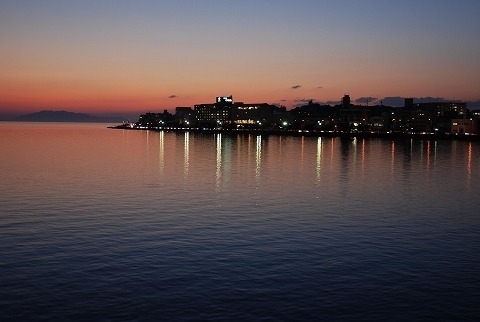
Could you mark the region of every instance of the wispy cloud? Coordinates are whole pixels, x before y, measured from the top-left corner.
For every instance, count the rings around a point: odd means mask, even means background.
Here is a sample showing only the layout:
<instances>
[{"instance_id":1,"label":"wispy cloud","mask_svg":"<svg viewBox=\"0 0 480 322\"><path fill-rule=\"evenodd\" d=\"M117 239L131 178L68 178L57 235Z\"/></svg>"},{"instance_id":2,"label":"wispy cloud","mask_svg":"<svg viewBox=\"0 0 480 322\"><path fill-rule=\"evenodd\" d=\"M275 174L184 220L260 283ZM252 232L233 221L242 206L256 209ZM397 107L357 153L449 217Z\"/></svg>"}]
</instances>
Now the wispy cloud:
<instances>
[{"instance_id":1,"label":"wispy cloud","mask_svg":"<svg viewBox=\"0 0 480 322\"><path fill-rule=\"evenodd\" d=\"M300 98L296 99L295 98L294 102L299 103L307 103L311 101L315 101L315 99L311 98L306 98L298 99Z\"/></svg>"},{"instance_id":2,"label":"wispy cloud","mask_svg":"<svg viewBox=\"0 0 480 322\"><path fill-rule=\"evenodd\" d=\"M297 85L299 84L292 86L291 85L291 89L297 89L301 88L301 85Z\"/></svg>"}]
</instances>

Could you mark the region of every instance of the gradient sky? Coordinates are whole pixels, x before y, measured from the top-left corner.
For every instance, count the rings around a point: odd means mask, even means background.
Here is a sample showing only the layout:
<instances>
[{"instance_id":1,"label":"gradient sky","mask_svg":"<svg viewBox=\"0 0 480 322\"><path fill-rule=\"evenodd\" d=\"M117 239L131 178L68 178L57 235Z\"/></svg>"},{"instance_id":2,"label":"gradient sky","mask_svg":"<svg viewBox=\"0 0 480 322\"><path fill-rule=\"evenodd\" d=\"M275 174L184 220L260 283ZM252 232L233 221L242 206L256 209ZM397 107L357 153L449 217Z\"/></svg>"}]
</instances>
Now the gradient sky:
<instances>
[{"instance_id":1,"label":"gradient sky","mask_svg":"<svg viewBox=\"0 0 480 322\"><path fill-rule=\"evenodd\" d=\"M236 101L282 104L289 108L304 100L312 99L319 102L338 101L347 92L353 100L363 97L383 98L391 96L414 97L430 96L469 101L480 100L480 1L476 0L361 0L324 1L318 0L244 0L240 1L216 0L129 1L75 0L0 0L0 111L30 112L45 109L63 109L71 111L93 113L173 110L175 106L192 106L197 103L213 102L216 95L232 95Z\"/></svg>"}]
</instances>

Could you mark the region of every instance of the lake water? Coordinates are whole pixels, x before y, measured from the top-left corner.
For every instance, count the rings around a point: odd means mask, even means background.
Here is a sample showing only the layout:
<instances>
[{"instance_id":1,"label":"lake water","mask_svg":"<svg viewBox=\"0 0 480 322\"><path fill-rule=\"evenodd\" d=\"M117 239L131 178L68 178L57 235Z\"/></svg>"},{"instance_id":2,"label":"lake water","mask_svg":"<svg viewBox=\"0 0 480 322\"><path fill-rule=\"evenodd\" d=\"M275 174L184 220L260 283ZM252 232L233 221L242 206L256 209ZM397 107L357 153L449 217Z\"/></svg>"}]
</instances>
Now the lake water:
<instances>
[{"instance_id":1,"label":"lake water","mask_svg":"<svg viewBox=\"0 0 480 322\"><path fill-rule=\"evenodd\" d=\"M146 320L169 321L197 320L208 321L305 321L309 320L344 321L432 320L479 321L480 315L480 143L457 141L386 140L376 139L345 141L335 138L211 134L137 131L107 129L105 124L3 123L0 127L0 314L2 321L54 321L63 320L142 321Z\"/></svg>"}]
</instances>

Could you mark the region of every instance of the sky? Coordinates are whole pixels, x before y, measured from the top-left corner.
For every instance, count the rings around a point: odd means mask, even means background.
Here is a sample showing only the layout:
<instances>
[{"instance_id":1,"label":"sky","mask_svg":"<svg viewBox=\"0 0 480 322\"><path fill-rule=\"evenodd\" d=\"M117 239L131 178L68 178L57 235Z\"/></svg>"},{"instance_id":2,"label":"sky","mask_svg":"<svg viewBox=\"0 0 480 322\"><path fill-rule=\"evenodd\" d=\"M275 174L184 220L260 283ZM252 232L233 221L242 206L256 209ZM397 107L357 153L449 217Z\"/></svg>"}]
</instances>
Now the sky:
<instances>
[{"instance_id":1,"label":"sky","mask_svg":"<svg viewBox=\"0 0 480 322\"><path fill-rule=\"evenodd\" d=\"M480 0L339 0L333 1L311 0L164 0L94 0L0 0L0 112L25 113L47 109L100 114L173 110L178 106L192 106L196 104L214 102L216 96L233 95L234 100L249 103L268 103L293 107L309 100L320 102L335 102L348 93L353 101L373 103L389 97L435 97L448 100L480 101Z\"/></svg>"}]
</instances>

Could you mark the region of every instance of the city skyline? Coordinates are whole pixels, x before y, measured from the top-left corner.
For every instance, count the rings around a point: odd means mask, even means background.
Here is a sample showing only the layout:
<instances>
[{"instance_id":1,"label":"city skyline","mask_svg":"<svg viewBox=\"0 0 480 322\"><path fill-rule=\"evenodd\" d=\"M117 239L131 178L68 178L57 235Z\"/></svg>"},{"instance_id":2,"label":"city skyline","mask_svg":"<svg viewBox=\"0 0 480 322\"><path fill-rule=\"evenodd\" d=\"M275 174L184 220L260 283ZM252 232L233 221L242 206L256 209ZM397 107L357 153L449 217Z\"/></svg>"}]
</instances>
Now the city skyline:
<instances>
[{"instance_id":1,"label":"city skyline","mask_svg":"<svg viewBox=\"0 0 480 322\"><path fill-rule=\"evenodd\" d=\"M322 3L317 1L262 1L223 2L217 1L121 1L50 1L34 2L3 1L0 16L0 49L2 53L0 64L0 112L26 113L43 109L63 109L76 112L99 113L130 113L169 109L211 101L214 96L233 94L238 100L283 105L291 108L311 100L318 102L338 102L346 92L358 103L379 101L386 97L434 97L447 100L480 101L479 63L480 45L477 40L480 30L478 15L480 4L476 1L434 1L412 2L375 1Z\"/></svg>"}]
</instances>

